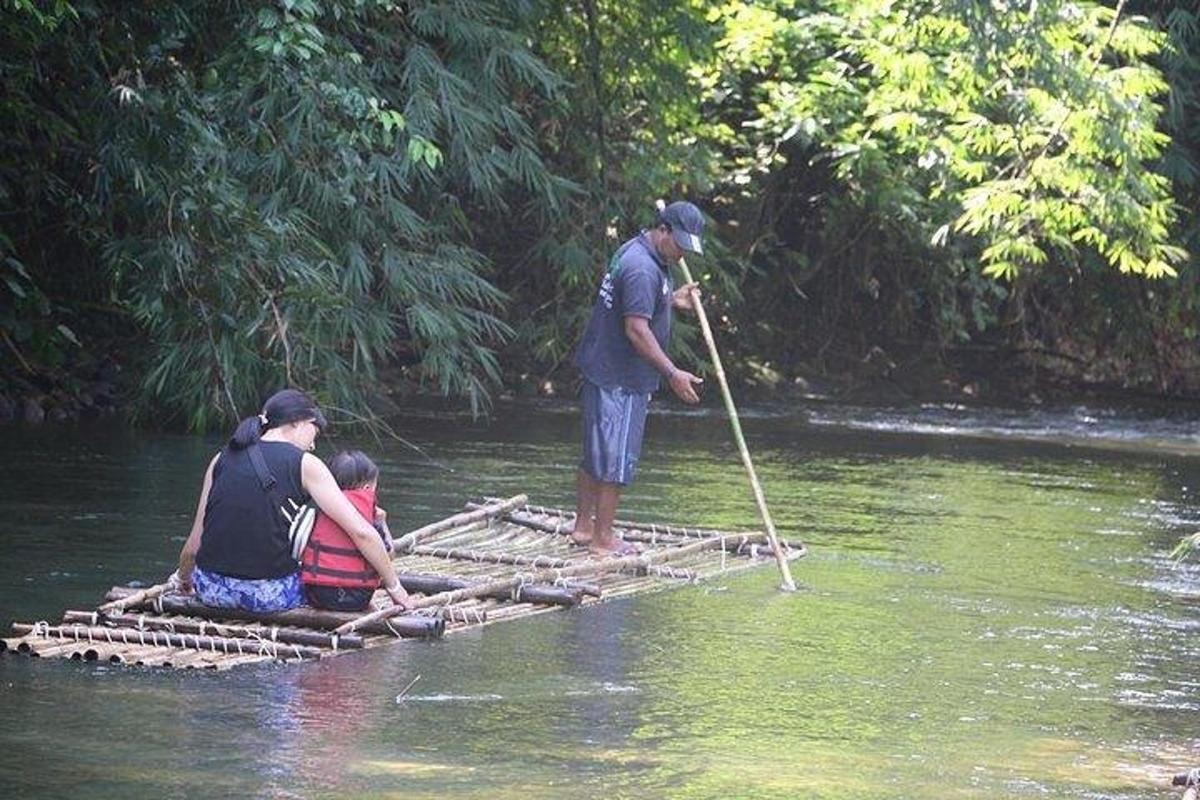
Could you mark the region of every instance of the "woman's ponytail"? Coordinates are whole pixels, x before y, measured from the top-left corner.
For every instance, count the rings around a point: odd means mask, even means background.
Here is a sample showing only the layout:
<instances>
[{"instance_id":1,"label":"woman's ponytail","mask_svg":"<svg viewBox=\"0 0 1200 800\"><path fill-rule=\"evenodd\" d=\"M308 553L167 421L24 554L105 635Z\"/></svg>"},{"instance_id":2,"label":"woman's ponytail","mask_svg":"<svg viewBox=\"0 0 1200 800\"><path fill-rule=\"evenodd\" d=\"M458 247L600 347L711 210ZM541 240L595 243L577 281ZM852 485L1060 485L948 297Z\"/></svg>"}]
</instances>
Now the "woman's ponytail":
<instances>
[{"instance_id":1,"label":"woman's ponytail","mask_svg":"<svg viewBox=\"0 0 1200 800\"><path fill-rule=\"evenodd\" d=\"M232 450L242 450L258 442L264 430L262 415L247 418L241 421L228 443L228 447Z\"/></svg>"},{"instance_id":2,"label":"woman's ponytail","mask_svg":"<svg viewBox=\"0 0 1200 800\"><path fill-rule=\"evenodd\" d=\"M303 392L293 389L286 389L275 393L264 403L263 410L259 415L242 420L228 442L229 450L242 450L258 442L265 431L293 422L311 420L322 430L326 427L325 417L312 400Z\"/></svg>"}]
</instances>

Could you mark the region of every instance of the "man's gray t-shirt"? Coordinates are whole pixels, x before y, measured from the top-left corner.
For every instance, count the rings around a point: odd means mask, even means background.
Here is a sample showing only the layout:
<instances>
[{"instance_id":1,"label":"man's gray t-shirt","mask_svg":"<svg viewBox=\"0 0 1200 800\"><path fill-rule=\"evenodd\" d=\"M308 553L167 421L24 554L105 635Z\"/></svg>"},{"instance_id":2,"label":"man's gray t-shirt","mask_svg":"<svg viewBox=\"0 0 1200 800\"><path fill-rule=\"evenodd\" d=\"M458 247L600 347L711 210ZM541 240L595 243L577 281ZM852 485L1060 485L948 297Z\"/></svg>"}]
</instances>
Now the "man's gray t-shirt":
<instances>
[{"instance_id":1,"label":"man's gray t-shirt","mask_svg":"<svg viewBox=\"0 0 1200 800\"><path fill-rule=\"evenodd\" d=\"M603 280L576 358L576 363L588 380L602 388L620 387L637 392L655 392L659 386L659 375L656 369L635 351L625 332L624 317L639 316L649 320L649 326L660 346L665 350L670 337L673 284L668 270L643 232L620 247L613 257Z\"/></svg>"}]
</instances>

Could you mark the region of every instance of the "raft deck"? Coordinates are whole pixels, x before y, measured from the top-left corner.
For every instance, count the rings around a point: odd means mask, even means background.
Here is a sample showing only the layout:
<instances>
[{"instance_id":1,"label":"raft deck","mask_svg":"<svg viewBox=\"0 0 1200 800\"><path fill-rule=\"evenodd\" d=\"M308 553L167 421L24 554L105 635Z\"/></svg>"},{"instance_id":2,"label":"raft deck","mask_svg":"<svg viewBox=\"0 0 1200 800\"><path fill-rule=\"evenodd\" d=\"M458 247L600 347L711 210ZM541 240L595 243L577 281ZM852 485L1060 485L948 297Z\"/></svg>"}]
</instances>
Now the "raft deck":
<instances>
[{"instance_id":1,"label":"raft deck","mask_svg":"<svg viewBox=\"0 0 1200 800\"><path fill-rule=\"evenodd\" d=\"M332 657L355 650L393 644L399 639L439 637L497 622L701 581L715 576L773 563L773 554L763 533L722 531L672 524L616 521L616 536L644 548L638 556L596 558L570 541L574 512L529 504L523 495L508 499L488 498L481 503L468 503L465 511L427 525L398 539L395 563L401 582L423 608L385 619L362 621L365 612L332 612L303 607L273 615L213 608L161 585L150 590L116 586L93 611L66 611L60 622L13 623L13 638L0 639L0 651L35 656L179 668L223 669L268 661L293 662ZM803 543L782 541L784 556L792 560L807 554ZM372 604L389 608L390 600L381 589Z\"/></svg>"}]
</instances>

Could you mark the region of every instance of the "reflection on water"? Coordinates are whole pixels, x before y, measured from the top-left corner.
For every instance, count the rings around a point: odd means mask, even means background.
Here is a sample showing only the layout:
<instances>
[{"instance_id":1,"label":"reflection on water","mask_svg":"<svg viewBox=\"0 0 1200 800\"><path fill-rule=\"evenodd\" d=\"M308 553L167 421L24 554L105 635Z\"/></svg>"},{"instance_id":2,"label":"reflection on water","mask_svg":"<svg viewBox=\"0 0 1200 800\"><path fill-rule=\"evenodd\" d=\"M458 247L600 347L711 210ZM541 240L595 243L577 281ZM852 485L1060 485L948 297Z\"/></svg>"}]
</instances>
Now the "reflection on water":
<instances>
[{"instance_id":1,"label":"reflection on water","mask_svg":"<svg viewBox=\"0 0 1200 800\"><path fill-rule=\"evenodd\" d=\"M1103 416L1108 430L1153 428L1170 446L1117 452L1002 437L950 437L879 428L877 415L824 408L839 424L818 425L813 410L748 414L747 432L782 534L807 540L813 555L793 567L802 592L781 596L771 567L720 581L507 624L433 643L408 644L299 667L259 666L216 675L17 659L0 659L0 767L12 796L58 797L85 787L89 797L197 796L340 797L954 797L1149 798L1170 796L1163 779L1200 760L1197 738L1200 568L1176 566L1166 554L1200 522L1200 463L1170 450L1189 447L1181 424L1172 439L1145 419ZM111 584L166 575L187 530L199 476L219 441L94 429L61 432L8 429L0 447L0 624L88 606ZM577 417L562 407L507 407L487 426L443 411L416 412L398 421L399 432L424 446L440 465L401 447L345 441L380 455L382 499L400 531L457 509L468 495L528 493L547 504L571 504ZM754 510L721 416L702 413L652 417L643 470L623 507L630 517L675 519L728 528L754 525ZM975 419L967 432L1018 426L1011 416ZM1026 424L1079 436L1052 421L1031 419Z\"/></svg>"}]
</instances>

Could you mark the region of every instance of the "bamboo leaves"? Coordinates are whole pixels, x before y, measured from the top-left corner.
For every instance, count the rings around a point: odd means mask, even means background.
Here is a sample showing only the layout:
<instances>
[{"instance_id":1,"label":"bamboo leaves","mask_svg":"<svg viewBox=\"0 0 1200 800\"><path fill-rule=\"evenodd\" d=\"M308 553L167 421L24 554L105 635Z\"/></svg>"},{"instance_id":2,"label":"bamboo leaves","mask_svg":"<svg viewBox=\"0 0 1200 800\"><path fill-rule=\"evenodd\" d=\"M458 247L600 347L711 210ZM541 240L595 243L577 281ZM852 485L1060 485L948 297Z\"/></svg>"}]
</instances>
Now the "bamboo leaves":
<instances>
[{"instance_id":1,"label":"bamboo leaves","mask_svg":"<svg viewBox=\"0 0 1200 800\"><path fill-rule=\"evenodd\" d=\"M519 187L531 203L548 201L555 188L513 103L552 86L551 77L507 28L515 23L502 7L484 3L420 3L403 15L385 3L291 2L276 7L181 5L187 20L179 45L189 58L160 60L143 72L145 111L113 115L105 124L112 142L100 166L129 220L107 251L115 273L129 277L120 287L156 345L146 382L146 405L191 412L189 424L203 428L215 422L213 398L225 416L256 405L261 394L284 382L303 385L346 407L362 406L379 367L401 342L420 357L411 377L482 405L499 370L491 349L512 332L496 315L505 296L486 280L487 260L468 245L475 215L456 212L458 206L503 208L505 193ZM112 61L131 64L162 48L151 9L122 16L130 37L113 50ZM209 38L208 30L250 30L244 41Z\"/></svg>"}]
</instances>

